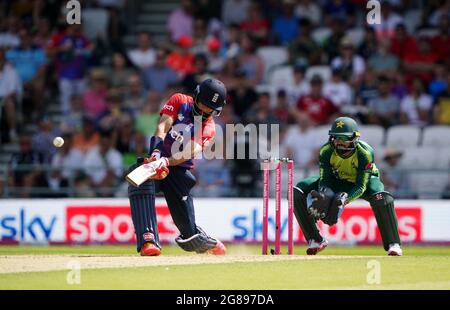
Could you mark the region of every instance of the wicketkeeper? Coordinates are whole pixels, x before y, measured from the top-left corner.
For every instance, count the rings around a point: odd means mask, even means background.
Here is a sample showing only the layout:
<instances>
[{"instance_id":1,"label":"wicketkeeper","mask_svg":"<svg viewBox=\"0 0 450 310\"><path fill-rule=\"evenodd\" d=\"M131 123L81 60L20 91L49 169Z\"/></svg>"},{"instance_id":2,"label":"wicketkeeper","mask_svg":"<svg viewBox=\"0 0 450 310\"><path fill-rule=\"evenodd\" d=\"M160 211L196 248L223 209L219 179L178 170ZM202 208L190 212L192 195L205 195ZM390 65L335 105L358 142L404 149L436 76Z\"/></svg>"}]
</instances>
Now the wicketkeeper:
<instances>
[{"instance_id":1,"label":"wicketkeeper","mask_svg":"<svg viewBox=\"0 0 450 310\"><path fill-rule=\"evenodd\" d=\"M321 236L316 225L318 220L331 226L336 224L347 204L359 198L368 201L374 213L383 242L384 249L392 256L402 256L396 213L394 209L394 199L392 195L384 190L384 186L380 178L379 172L374 162L374 152L371 146L360 140L360 133L356 122L348 117L340 117L335 120L329 133L329 141L320 150L320 176L308 177L297 184L294 188L294 213L308 243L307 255L314 255L323 250L329 243Z\"/></svg>"},{"instance_id":2,"label":"wicketkeeper","mask_svg":"<svg viewBox=\"0 0 450 310\"><path fill-rule=\"evenodd\" d=\"M193 167L193 158L205 148L215 135L215 125L213 117L219 115L225 103L226 95L226 87L221 81L214 79L207 79L197 86L194 97L179 93L174 94L163 107L160 113L161 117L155 134L150 141L150 158L138 158L137 163L130 167L130 171L144 163L148 165L157 172L150 180L146 181L137 187L130 184L128 189L132 218L135 229L137 241L137 250L143 256L156 256L161 254L161 246L159 241L155 203L155 193L161 191L165 198L174 222L180 232L175 241L183 250L200 253L225 254L226 249L222 242L206 234L201 228L196 225L193 200L190 192L196 182L194 175L190 171ZM200 120L200 127L194 122L194 117ZM173 156L182 153L184 156ZM173 153L173 149L178 151ZM175 143L177 147L173 148Z\"/></svg>"}]
</instances>

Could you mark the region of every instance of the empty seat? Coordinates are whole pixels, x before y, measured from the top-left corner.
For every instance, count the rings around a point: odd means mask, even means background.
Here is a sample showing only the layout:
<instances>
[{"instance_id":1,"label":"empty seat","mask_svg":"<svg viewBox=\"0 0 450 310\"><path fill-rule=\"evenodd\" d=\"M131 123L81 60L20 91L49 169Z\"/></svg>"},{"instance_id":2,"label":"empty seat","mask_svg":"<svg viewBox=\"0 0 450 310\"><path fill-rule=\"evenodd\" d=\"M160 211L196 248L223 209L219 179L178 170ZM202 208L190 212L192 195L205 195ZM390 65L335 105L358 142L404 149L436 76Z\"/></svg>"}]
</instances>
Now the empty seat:
<instances>
[{"instance_id":1,"label":"empty seat","mask_svg":"<svg viewBox=\"0 0 450 310\"><path fill-rule=\"evenodd\" d=\"M266 47L262 47L258 49L257 53L262 59L264 63L264 76L267 81L269 72L277 66L281 65L287 62L288 58L288 53L285 47L272 46L268 46Z\"/></svg>"},{"instance_id":2,"label":"empty seat","mask_svg":"<svg viewBox=\"0 0 450 310\"><path fill-rule=\"evenodd\" d=\"M442 147L437 149L433 147L433 150L436 154L436 159L433 164L433 168L438 169L450 169L450 146L445 146L447 147Z\"/></svg>"},{"instance_id":3,"label":"empty seat","mask_svg":"<svg viewBox=\"0 0 450 310\"><path fill-rule=\"evenodd\" d=\"M361 135L361 139L369 144L374 147L377 146L383 145L384 139L384 128L380 126L376 125L364 125L359 128Z\"/></svg>"},{"instance_id":4,"label":"empty seat","mask_svg":"<svg viewBox=\"0 0 450 310\"><path fill-rule=\"evenodd\" d=\"M96 8L88 8L83 10L82 17L83 19L82 23L83 29L83 33L91 40L95 40L97 37L106 38L107 34L107 29L109 21L109 16L108 12L104 9Z\"/></svg>"},{"instance_id":5,"label":"empty seat","mask_svg":"<svg viewBox=\"0 0 450 310\"><path fill-rule=\"evenodd\" d=\"M313 66L308 68L305 75L307 80L311 80L311 78L315 75L320 75L324 82L325 82L329 80L331 76L331 70L329 66Z\"/></svg>"},{"instance_id":6,"label":"empty seat","mask_svg":"<svg viewBox=\"0 0 450 310\"><path fill-rule=\"evenodd\" d=\"M395 147L399 149L403 148L414 147L418 146L421 131L419 127L407 125L400 125L398 126L394 126L388 129L387 134L386 141L386 145Z\"/></svg>"},{"instance_id":7,"label":"empty seat","mask_svg":"<svg viewBox=\"0 0 450 310\"><path fill-rule=\"evenodd\" d=\"M411 173L409 176L409 183L413 192L417 193L419 199L432 199L441 198L442 195L449 181L449 174L446 170L445 172L423 172Z\"/></svg>"},{"instance_id":8,"label":"empty seat","mask_svg":"<svg viewBox=\"0 0 450 310\"><path fill-rule=\"evenodd\" d=\"M275 87L280 88L285 88L293 84L294 83L293 70L291 66L284 66L276 68L271 72L269 74L269 84Z\"/></svg>"},{"instance_id":9,"label":"empty seat","mask_svg":"<svg viewBox=\"0 0 450 310\"><path fill-rule=\"evenodd\" d=\"M450 126L429 126L431 127L426 127L423 132L423 137L422 144L423 146L440 147L446 147L450 148Z\"/></svg>"},{"instance_id":10,"label":"empty seat","mask_svg":"<svg viewBox=\"0 0 450 310\"><path fill-rule=\"evenodd\" d=\"M438 158L438 154L435 149L419 147L411 147L402 150L403 154L400 162L400 166L407 169L431 169L434 167L435 163Z\"/></svg>"}]
</instances>

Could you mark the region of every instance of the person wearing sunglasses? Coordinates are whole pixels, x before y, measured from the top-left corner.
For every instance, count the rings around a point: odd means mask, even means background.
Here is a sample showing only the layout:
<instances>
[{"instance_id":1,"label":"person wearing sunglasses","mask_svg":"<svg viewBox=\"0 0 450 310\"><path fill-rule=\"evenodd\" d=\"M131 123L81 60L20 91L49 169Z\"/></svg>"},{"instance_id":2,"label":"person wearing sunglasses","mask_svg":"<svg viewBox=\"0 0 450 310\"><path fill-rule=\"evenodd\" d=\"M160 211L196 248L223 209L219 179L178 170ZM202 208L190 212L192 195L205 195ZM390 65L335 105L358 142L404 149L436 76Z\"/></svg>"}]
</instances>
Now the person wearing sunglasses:
<instances>
[{"instance_id":1,"label":"person wearing sunglasses","mask_svg":"<svg viewBox=\"0 0 450 310\"><path fill-rule=\"evenodd\" d=\"M211 237L196 225L193 199L191 191L197 181L191 171L194 166L193 159L205 149L215 136L215 123L213 117L220 114L226 102L227 91L225 86L221 81L214 79L206 79L197 86L193 97L180 93L175 93L163 106L160 113L160 117L155 134L150 140L150 156L146 158L138 158L137 163L130 167L130 172L142 164L146 164L157 173L138 187L130 184L128 188L132 219L135 229L137 245L137 251L143 256L157 256L161 254L155 206L155 193L159 192L163 193L173 220L181 234L174 240L184 251L221 255L226 253L226 248L220 240Z\"/></svg>"},{"instance_id":2,"label":"person wearing sunglasses","mask_svg":"<svg viewBox=\"0 0 450 310\"><path fill-rule=\"evenodd\" d=\"M331 226L337 223L347 204L359 198L368 201L374 213L383 243L384 248L390 256L401 256L402 252L398 230L398 224L394 206L394 197L386 191L380 177L379 171L374 162L374 150L370 145L360 139L360 134L356 121L348 117L339 117L334 121L330 131L328 142L321 147L319 156L320 170L320 175L308 177L294 186L294 213L308 243L307 255L315 255L327 247L328 241L322 237L316 224L320 220L327 225Z\"/></svg>"}]
</instances>

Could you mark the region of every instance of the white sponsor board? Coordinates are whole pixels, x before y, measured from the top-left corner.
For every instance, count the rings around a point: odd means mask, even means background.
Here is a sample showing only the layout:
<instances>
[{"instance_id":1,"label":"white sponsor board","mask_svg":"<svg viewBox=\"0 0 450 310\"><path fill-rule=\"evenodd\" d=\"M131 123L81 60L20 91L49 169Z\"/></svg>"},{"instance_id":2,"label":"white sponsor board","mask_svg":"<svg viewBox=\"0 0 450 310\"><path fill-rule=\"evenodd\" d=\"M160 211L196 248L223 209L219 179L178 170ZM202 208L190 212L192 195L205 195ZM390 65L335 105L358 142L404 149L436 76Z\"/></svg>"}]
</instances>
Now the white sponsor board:
<instances>
[{"instance_id":1,"label":"white sponsor board","mask_svg":"<svg viewBox=\"0 0 450 310\"><path fill-rule=\"evenodd\" d=\"M5 199L0 201L0 242L38 243L55 242L80 243L133 243L135 238L127 199ZM195 202L197 224L211 235L227 242L255 242L261 240L262 222L262 200L237 198L219 199L205 199L197 198ZM406 242L450 242L450 201L440 200L396 200L396 211L398 216L400 237ZM364 201L356 201L347 207L338 223L332 227L319 224L321 230L332 242L353 243L381 242L375 219L369 205ZM172 242L178 233L164 200L157 199L156 204L157 208L159 232L162 241ZM282 239L287 240L287 208L283 203L282 214ZM269 238L274 239L274 204L271 200L269 231ZM297 241L302 241L303 237L297 224L294 224L294 235Z\"/></svg>"}]
</instances>

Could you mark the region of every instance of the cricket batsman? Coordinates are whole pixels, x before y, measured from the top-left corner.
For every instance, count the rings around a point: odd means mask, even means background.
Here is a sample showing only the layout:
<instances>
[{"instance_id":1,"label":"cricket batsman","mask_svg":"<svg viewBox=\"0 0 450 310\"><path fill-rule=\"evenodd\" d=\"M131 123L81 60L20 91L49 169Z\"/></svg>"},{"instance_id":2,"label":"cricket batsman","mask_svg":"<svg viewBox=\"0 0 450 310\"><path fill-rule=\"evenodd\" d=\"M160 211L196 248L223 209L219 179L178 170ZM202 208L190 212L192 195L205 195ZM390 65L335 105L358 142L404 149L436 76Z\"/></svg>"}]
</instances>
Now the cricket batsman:
<instances>
[{"instance_id":1,"label":"cricket batsman","mask_svg":"<svg viewBox=\"0 0 450 310\"><path fill-rule=\"evenodd\" d=\"M401 256L402 252L398 230L397 218L394 208L394 199L392 195L384 190L384 186L380 178L379 172L374 162L374 152L372 147L365 142L360 140L360 133L356 122L351 117L340 117L335 120L329 133L329 141L320 150L319 160L320 164L320 176L308 177L297 184L294 188L294 213L308 243L307 254L314 255L323 250L329 244L320 234L315 222L319 220L330 226L336 224L347 204L359 198L368 201L374 213L382 239L384 248L390 256Z\"/></svg>"},{"instance_id":2,"label":"cricket batsman","mask_svg":"<svg viewBox=\"0 0 450 310\"><path fill-rule=\"evenodd\" d=\"M226 249L222 242L211 237L196 225L193 199L190 193L196 182L194 175L189 171L194 167L193 158L204 149L215 136L215 124L213 116L218 116L226 102L226 87L221 81L214 79L207 79L197 86L193 97L180 93L174 93L161 110L159 122L155 134L150 140L149 158L138 158L137 163L129 167L131 171L142 164L146 164L156 171L155 175L137 187L130 184L128 188L132 219L135 229L137 244L137 250L141 256L158 256L161 252L161 246L159 240L155 204L155 193L159 192L163 193L173 220L181 234L174 240L185 251L200 253L209 253L217 255L226 254ZM200 127L193 122L200 119ZM182 152L184 156L175 156L178 152ZM201 134L195 133L194 130L201 130ZM172 150L179 148L176 154ZM174 144L178 144L177 148L173 148Z\"/></svg>"}]
</instances>

